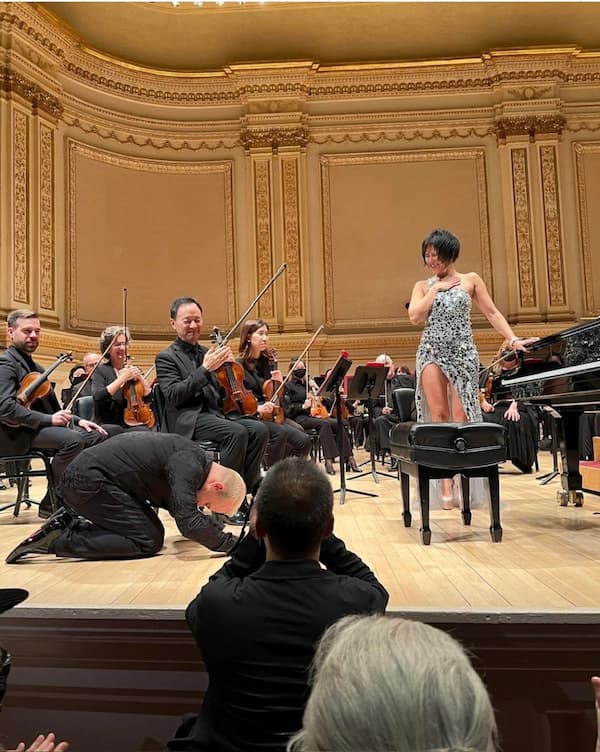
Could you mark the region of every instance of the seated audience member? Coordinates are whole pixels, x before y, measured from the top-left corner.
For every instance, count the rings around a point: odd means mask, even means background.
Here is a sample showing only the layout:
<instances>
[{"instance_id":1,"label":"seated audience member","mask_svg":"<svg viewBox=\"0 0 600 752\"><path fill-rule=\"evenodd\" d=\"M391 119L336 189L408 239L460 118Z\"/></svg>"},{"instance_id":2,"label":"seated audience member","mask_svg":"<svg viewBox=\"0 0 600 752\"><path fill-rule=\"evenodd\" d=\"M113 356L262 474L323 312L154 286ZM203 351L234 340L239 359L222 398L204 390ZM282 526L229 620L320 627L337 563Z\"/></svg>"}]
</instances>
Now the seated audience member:
<instances>
[{"instance_id":1,"label":"seated audience member","mask_svg":"<svg viewBox=\"0 0 600 752\"><path fill-rule=\"evenodd\" d=\"M24 742L20 742L12 752L67 752L69 745L67 741L57 742L54 733L39 734L27 749ZM0 614L25 600L29 594L27 590L21 589L10 589L0 588ZM0 644L0 711L7 688L8 678L11 666L11 656ZM0 743L0 751L5 750Z\"/></svg>"},{"instance_id":2,"label":"seated audience member","mask_svg":"<svg viewBox=\"0 0 600 752\"><path fill-rule=\"evenodd\" d=\"M258 492L250 517L251 531L235 549L232 557L207 583L186 611L186 619L198 644L209 675L209 685L199 715L187 717L167 747L170 751L253 752L260 750L284 752L289 736L301 727L303 709L308 693L308 671L317 641L327 627L346 614L384 611L389 596L370 569L333 534L333 494L330 482L317 464L302 458L287 458L274 465L267 473Z\"/></svg>"},{"instance_id":3,"label":"seated audience member","mask_svg":"<svg viewBox=\"0 0 600 752\"><path fill-rule=\"evenodd\" d=\"M99 341L100 352L104 353L110 347L105 358L95 371L92 380L92 390L95 419L112 434L121 432L111 427L115 426L122 430L147 430L153 427L153 418L150 406L151 398L151 388L140 369L128 360L128 346L131 340L129 330L120 326L107 327L101 334ZM126 412L128 404L126 390L135 389L134 399L139 402L140 412L148 416L148 424L130 425L126 423Z\"/></svg>"},{"instance_id":4,"label":"seated audience member","mask_svg":"<svg viewBox=\"0 0 600 752\"><path fill-rule=\"evenodd\" d=\"M269 348L269 326L264 320L247 320L242 327L240 335L238 363L244 368L244 385L256 398L258 405L258 413L270 433L265 455L266 467L270 467L280 460L288 456L308 456L311 445L310 438L296 421L285 417L281 398L276 406L265 397L263 390L264 382L269 382L273 389L277 390L283 379L274 358L274 351ZM278 411L281 417L279 422L275 419ZM285 387L280 390L282 399Z\"/></svg>"},{"instance_id":5,"label":"seated audience member","mask_svg":"<svg viewBox=\"0 0 600 752\"><path fill-rule=\"evenodd\" d=\"M212 457L195 443L176 435L143 431L124 433L83 453L67 469L61 483L65 508L54 514L45 525L13 550L6 559L7 563L14 563L29 554L51 553L61 557L75 557L85 559L122 559L152 556L161 550L164 540L164 528L153 506L166 509L173 517L182 535L214 551L228 553L238 538L223 530L223 521L218 514L232 514L244 500L246 491L243 481L237 473L212 461ZM205 507L216 514L206 515L199 507Z\"/></svg>"},{"instance_id":6,"label":"seated audience member","mask_svg":"<svg viewBox=\"0 0 600 752\"><path fill-rule=\"evenodd\" d=\"M497 734L493 708L485 686L473 668L462 646L445 632L419 622L383 616L350 616L342 619L325 632L316 652L312 671L311 692L305 710L302 729L288 745L289 752L388 752L392 751L411 752L494 752Z\"/></svg>"},{"instance_id":7,"label":"seated audience member","mask_svg":"<svg viewBox=\"0 0 600 752\"><path fill-rule=\"evenodd\" d=\"M45 370L31 358L39 346L41 327L38 315L30 310L19 309L11 312L7 318L8 334L11 344L0 358L0 457L27 453L31 449L52 450L54 454L52 469L55 482L59 481L66 467L82 450L106 438L107 432L95 423L78 418L69 411L61 408L52 388L43 396L33 401L29 407L18 398L23 380L31 373L41 373ZM50 500L47 496L40 504L38 516L46 518L51 514Z\"/></svg>"}]
</instances>

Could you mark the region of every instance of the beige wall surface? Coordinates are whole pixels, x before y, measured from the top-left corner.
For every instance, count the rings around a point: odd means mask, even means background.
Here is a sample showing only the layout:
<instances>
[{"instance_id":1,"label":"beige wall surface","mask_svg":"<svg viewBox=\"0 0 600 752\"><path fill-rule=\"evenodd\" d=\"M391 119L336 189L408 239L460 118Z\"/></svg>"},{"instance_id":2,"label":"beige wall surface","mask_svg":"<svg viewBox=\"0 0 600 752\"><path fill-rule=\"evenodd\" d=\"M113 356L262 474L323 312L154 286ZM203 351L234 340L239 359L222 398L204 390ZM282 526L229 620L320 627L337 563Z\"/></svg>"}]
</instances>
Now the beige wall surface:
<instances>
[{"instance_id":1,"label":"beige wall surface","mask_svg":"<svg viewBox=\"0 0 600 752\"><path fill-rule=\"evenodd\" d=\"M323 65L311 61L235 64L213 72L181 73L146 68L93 52L32 3L1 4L0 177L0 307L3 312L24 304L38 309L46 330L40 357L69 346L78 356L93 346L99 330L122 319L122 287L128 288L128 316L141 360L148 362L172 335L166 309L175 295L197 295L206 309L206 326L229 327L284 262L288 270L251 314L266 317L282 360L300 351L318 325L326 324L312 354L319 369L346 348L358 364L384 350L412 364L421 329L410 326L404 306L415 282L426 275L419 257L421 240L435 227L448 227L463 241L459 270L479 272L518 334L546 334L600 314L600 215L595 211L600 195L600 55L572 45L493 51L455 60ZM483 357L495 351L501 338L475 310L475 337Z\"/></svg>"}]
</instances>

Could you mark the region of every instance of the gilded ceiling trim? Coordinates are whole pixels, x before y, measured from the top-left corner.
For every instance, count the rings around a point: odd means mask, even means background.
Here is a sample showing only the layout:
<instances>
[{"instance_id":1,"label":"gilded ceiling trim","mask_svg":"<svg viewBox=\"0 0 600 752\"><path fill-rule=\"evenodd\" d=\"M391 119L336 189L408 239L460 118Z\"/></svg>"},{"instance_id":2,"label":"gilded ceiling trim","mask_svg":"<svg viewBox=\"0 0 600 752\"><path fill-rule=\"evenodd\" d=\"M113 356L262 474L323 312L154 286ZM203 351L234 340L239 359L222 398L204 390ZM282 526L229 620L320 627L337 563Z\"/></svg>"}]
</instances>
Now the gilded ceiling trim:
<instances>
[{"instance_id":1,"label":"gilded ceiling trim","mask_svg":"<svg viewBox=\"0 0 600 752\"><path fill-rule=\"evenodd\" d=\"M515 242L517 253L517 261L519 280L520 307L531 308L536 307L536 298L532 239L531 210L529 188L527 148L516 148L511 151L511 164L514 210L515 232Z\"/></svg>"},{"instance_id":2,"label":"gilded ceiling trim","mask_svg":"<svg viewBox=\"0 0 600 752\"><path fill-rule=\"evenodd\" d=\"M18 95L30 103L34 114L37 110L41 110L45 112L53 118L59 118L63 112L63 107L60 101L55 97L47 92L39 86L7 66L0 66L0 82L1 90L8 94L13 93Z\"/></svg>"},{"instance_id":3,"label":"gilded ceiling trim","mask_svg":"<svg viewBox=\"0 0 600 752\"><path fill-rule=\"evenodd\" d=\"M576 143L574 146L577 188L577 202L582 252L582 277L585 295L584 306L584 315L597 316L600 309L600 305L596 304L591 272L593 268L592 257L592 248L590 235L588 211L589 197L587 192L585 160L586 155L600 155L600 143Z\"/></svg>"},{"instance_id":4,"label":"gilded ceiling trim","mask_svg":"<svg viewBox=\"0 0 600 752\"><path fill-rule=\"evenodd\" d=\"M30 288L29 211L29 187L28 183L29 167L29 116L16 108L13 112L12 154L13 188L13 263L14 271L13 292L14 300L26 304L30 303Z\"/></svg>"},{"instance_id":5,"label":"gilded ceiling trim","mask_svg":"<svg viewBox=\"0 0 600 752\"><path fill-rule=\"evenodd\" d=\"M225 281L229 322L236 320L236 308L234 282L235 274L233 227L233 167L231 161L207 162L178 162L122 156L69 139L67 143L68 163L68 235L67 264L69 276L67 284L68 291L67 316L70 326L74 328L85 328L101 330L106 326L106 322L79 319L77 302L77 235L76 231L77 213L76 208L77 158L84 158L127 169L157 173L185 174L220 173L224 175L224 208L226 261L226 277ZM157 325L147 325L139 328L140 333L144 335L164 335L168 333L165 328Z\"/></svg>"},{"instance_id":6,"label":"gilded ceiling trim","mask_svg":"<svg viewBox=\"0 0 600 752\"><path fill-rule=\"evenodd\" d=\"M260 148L269 147L276 153L279 147L288 146L294 146L305 147L308 141L308 132L306 128L302 127L294 127L288 128L284 127L250 128L247 127L242 130L240 137L240 144L248 151L253 148Z\"/></svg>"},{"instance_id":7,"label":"gilded ceiling trim","mask_svg":"<svg viewBox=\"0 0 600 752\"><path fill-rule=\"evenodd\" d=\"M40 122L39 136L40 155L39 159L40 165L39 189L40 193L40 257L39 261L40 281L40 306L47 310L54 310L55 304L54 288L55 284L55 242L54 235L55 231L54 216L54 131L49 127Z\"/></svg>"},{"instance_id":8,"label":"gilded ceiling trim","mask_svg":"<svg viewBox=\"0 0 600 752\"><path fill-rule=\"evenodd\" d=\"M558 180L557 153L555 145L541 145L540 150L540 157L544 222L546 253L548 272L549 298L550 306L565 306L566 298L561 221Z\"/></svg>"},{"instance_id":9,"label":"gilded ceiling trim","mask_svg":"<svg viewBox=\"0 0 600 752\"><path fill-rule=\"evenodd\" d=\"M479 230L481 251L482 277L493 296L493 286L489 228L485 149L480 148L461 150L434 149L425 151L364 153L359 154L325 155L320 157L321 173L321 196L323 216L323 248L325 295L325 324L329 327L365 328L365 319L336 319L335 310L334 269L331 220L330 167L335 166L356 165L377 163L381 164L399 162L428 162L469 159L475 161L478 198ZM387 319L369 319L369 328L398 326L398 322Z\"/></svg>"},{"instance_id":10,"label":"gilded ceiling trim","mask_svg":"<svg viewBox=\"0 0 600 752\"><path fill-rule=\"evenodd\" d=\"M406 128L402 130L357 131L320 134L310 134L308 141L320 145L328 143L340 144L345 143L375 143L383 141L389 142L422 140L426 141L437 140L483 138L495 134L495 127L491 126L479 128L472 127L464 128L454 128L433 127L427 130L419 128Z\"/></svg>"}]
</instances>

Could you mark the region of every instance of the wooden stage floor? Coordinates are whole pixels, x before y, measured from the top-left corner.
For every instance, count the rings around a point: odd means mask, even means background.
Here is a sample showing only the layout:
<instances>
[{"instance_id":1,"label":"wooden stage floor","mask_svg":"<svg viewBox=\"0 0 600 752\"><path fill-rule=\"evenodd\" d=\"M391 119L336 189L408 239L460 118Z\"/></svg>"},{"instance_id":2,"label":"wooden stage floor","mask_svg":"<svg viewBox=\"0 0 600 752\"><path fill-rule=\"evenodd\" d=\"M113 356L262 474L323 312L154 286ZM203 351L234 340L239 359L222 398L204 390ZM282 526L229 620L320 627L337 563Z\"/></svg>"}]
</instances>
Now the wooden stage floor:
<instances>
[{"instance_id":1,"label":"wooden stage floor","mask_svg":"<svg viewBox=\"0 0 600 752\"><path fill-rule=\"evenodd\" d=\"M348 493L345 505L340 506L336 495L336 533L373 568L390 593L390 609L454 614L478 612L512 612L580 616L600 614L600 497L586 493L584 507L560 507L555 499L559 478L542 487L532 475L523 475L508 462L501 469L501 518L505 536L500 544L490 542L488 509L474 509L472 527L463 527L459 510L431 512L432 544L424 547L419 540L419 513L413 510L413 528L404 528L401 515L400 486L397 480L383 476L377 486L370 475L347 484L354 488L379 494L375 499ZM7 553L40 524L33 508L14 518L10 511L0 512L0 577L3 587L25 587L31 596L21 608L49 609L100 609L103 613L136 610L180 612L224 560L198 545L182 538L167 513L160 513L167 530L165 547L159 556L135 561L85 562L38 555L10 567L3 562ZM541 472L550 470L550 454L540 453ZM40 498L42 481L36 481L31 495ZM7 502L14 491L0 492L0 505ZM357 452L359 462L367 458L363 452ZM331 477L335 488L338 476Z\"/></svg>"}]
</instances>

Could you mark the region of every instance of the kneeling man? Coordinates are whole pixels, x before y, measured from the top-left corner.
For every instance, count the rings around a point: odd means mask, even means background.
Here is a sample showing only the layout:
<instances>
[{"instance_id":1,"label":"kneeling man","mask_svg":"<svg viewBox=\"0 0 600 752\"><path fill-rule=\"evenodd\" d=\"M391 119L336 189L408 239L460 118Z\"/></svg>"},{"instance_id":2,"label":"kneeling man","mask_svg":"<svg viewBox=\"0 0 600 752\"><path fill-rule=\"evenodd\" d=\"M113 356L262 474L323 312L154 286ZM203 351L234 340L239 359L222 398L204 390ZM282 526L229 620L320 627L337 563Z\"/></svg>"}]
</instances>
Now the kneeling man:
<instances>
[{"instance_id":1,"label":"kneeling man","mask_svg":"<svg viewBox=\"0 0 600 752\"><path fill-rule=\"evenodd\" d=\"M149 557L159 552L164 543L164 528L152 506L166 509L174 518L182 535L212 550L226 553L235 545L237 537L224 531L221 514L231 515L245 498L246 490L243 480L235 471L213 462L209 455L195 443L177 435L146 432L129 432L112 438L81 453L68 467L61 480L61 493L66 508L56 512L44 526L14 549L5 560L12 564L29 553L53 553L60 557L74 557L94 560ZM203 507L213 514L204 513Z\"/></svg>"}]
</instances>

